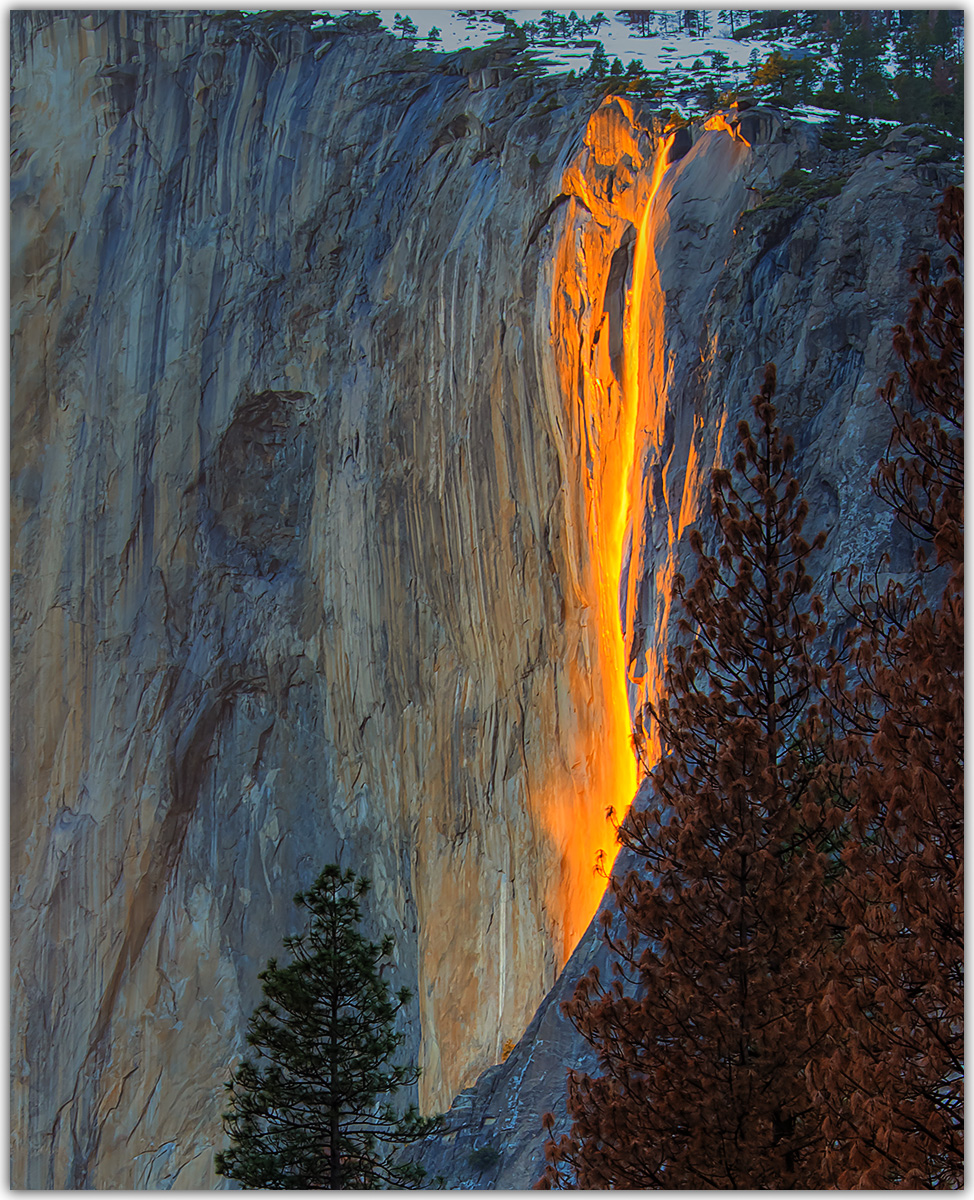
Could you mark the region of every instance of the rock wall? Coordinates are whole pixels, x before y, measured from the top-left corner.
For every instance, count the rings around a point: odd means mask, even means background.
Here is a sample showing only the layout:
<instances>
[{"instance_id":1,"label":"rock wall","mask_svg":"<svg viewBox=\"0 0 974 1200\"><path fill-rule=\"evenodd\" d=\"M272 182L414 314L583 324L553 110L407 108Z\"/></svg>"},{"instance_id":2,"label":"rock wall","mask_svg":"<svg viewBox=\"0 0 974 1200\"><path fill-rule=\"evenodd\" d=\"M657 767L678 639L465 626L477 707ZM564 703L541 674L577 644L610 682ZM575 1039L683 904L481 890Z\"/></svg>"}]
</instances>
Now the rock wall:
<instances>
[{"instance_id":1,"label":"rock wall","mask_svg":"<svg viewBox=\"0 0 974 1200\"><path fill-rule=\"evenodd\" d=\"M418 992L405 1050L422 1062L421 1104L441 1108L520 1035L585 929L601 892L592 859L612 845L602 810L627 805L634 783L626 705L657 684L665 648L666 586L724 426L747 400L759 364L773 356L840 554L856 544L863 463L882 440L871 396L887 362L885 320L900 314L901 272L934 195L901 154L866 160L836 199L789 222L734 223L789 165L815 157L814 137L760 113L743 126L663 135L651 117L611 99L596 114L577 89L467 70L462 55L436 65L382 35L345 35L315 50L306 32L189 13L12 13L12 800L13 1178L14 1187L212 1187L223 1082L259 993L257 972L292 925L291 895L336 858L372 876L371 929L396 936L399 978ZM530 1179L535 1129L524 1102L506 1138L519 1148L517 1186ZM537 1059L528 1037L500 1069L504 1079ZM535 1077L560 1093L559 1069Z\"/></svg>"},{"instance_id":2,"label":"rock wall","mask_svg":"<svg viewBox=\"0 0 974 1200\"><path fill-rule=\"evenodd\" d=\"M405 1050L422 1062L421 1103L440 1108L520 1035L596 908L604 794L615 790L619 745L601 737L605 687L599 583L588 564L598 498L576 468L583 422L561 393L550 338L560 180L588 111L580 95L512 78L490 89L457 58L433 69L385 35L348 35L314 51L306 33L187 14L39 12L12 15L12 593L13 1177L19 1187L211 1186L223 1082L259 993L257 972L293 924L292 894L335 858L372 877L371 927L397 937L400 979L418 992Z\"/></svg>"}]
</instances>

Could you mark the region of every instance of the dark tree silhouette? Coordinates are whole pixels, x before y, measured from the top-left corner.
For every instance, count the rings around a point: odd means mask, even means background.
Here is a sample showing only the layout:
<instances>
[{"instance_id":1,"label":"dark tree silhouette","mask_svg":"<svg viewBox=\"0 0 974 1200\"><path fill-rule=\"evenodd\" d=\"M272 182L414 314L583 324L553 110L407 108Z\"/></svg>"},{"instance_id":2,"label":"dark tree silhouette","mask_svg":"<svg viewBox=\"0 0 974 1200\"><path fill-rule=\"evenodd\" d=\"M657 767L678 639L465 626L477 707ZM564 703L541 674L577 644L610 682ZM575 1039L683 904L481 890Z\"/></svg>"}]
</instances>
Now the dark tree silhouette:
<instances>
[{"instance_id":1,"label":"dark tree silhouette","mask_svg":"<svg viewBox=\"0 0 974 1200\"><path fill-rule=\"evenodd\" d=\"M393 998L382 972L394 945L390 937L377 946L360 935L360 898L368 887L368 881L330 864L309 891L295 895L295 903L308 912L308 931L283 941L293 960L283 967L272 958L261 976L265 998L251 1017L247 1040L258 1052L257 1061L244 1061L227 1085L231 1105L223 1120L232 1145L216 1157L216 1172L251 1188L348 1189L421 1187L426 1172L419 1165L395 1161L401 1146L434 1130L436 1118L421 1118L413 1106L400 1115L383 1098L416 1081L418 1069L391 1063L404 1037L393 1028L398 1011L412 998L405 988Z\"/></svg>"},{"instance_id":2,"label":"dark tree silhouette","mask_svg":"<svg viewBox=\"0 0 974 1200\"><path fill-rule=\"evenodd\" d=\"M650 775L652 800L621 823L620 841L638 855L642 869L610 882L619 915L605 917L605 938L613 953L615 978L606 985L593 969L563 1011L599 1053L600 1076L570 1072L567 1096L572 1132L555 1139L551 1114L542 1187L623 1188L738 1188L826 1186L821 1122L806 1085L805 1066L827 1046L813 1009L829 976L833 937L823 918L833 844L843 813L818 786L816 763L804 726L822 672L814 658L823 607L805 567L807 555L825 543L821 533L810 544L801 536L807 510L789 466L794 444L779 433L774 406L775 370L769 365L761 393L754 398L755 430L742 421L733 471L714 470L711 489L720 542L716 556L705 553L699 530L692 535L698 574L692 586L679 577L674 588L685 613L667 674L667 699L647 713L658 725L663 756Z\"/></svg>"},{"instance_id":3,"label":"dark tree silhouette","mask_svg":"<svg viewBox=\"0 0 974 1200\"><path fill-rule=\"evenodd\" d=\"M603 80L609 73L609 65L607 56L603 45L600 41L595 46L590 64L583 75L585 79Z\"/></svg>"},{"instance_id":4,"label":"dark tree silhouette","mask_svg":"<svg viewBox=\"0 0 974 1200\"><path fill-rule=\"evenodd\" d=\"M963 193L951 187L940 212L939 229L950 249L942 282L932 282L930 259L924 255L912 275L919 288L905 328L896 329L894 344L904 363L909 395L905 405L896 401L900 378L893 375L883 392L894 416L894 437L874 484L919 544L917 563L921 582L908 589L897 582L858 589L857 624L848 640L846 659L832 671L831 701L848 734L838 747L851 804L851 836L843 853L837 894L850 935L821 1008L823 1025L839 1025L844 1032L813 1077L831 1112L826 1127L838 1187L957 1187L962 1185L963 972L963 859L963 291L959 258L963 255Z\"/></svg>"}]
</instances>

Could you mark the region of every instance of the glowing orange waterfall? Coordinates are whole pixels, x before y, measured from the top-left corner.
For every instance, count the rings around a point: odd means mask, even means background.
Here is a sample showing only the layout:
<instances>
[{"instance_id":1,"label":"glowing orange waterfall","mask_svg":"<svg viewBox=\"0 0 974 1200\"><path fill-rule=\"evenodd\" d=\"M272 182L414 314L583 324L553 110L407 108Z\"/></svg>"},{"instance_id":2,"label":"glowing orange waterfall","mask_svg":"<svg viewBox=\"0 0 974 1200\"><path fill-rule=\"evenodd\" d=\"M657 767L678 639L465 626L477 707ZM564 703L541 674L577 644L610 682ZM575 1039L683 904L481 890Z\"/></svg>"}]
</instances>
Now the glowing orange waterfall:
<instances>
[{"instance_id":1,"label":"glowing orange waterfall","mask_svg":"<svg viewBox=\"0 0 974 1200\"><path fill-rule=\"evenodd\" d=\"M571 581L581 613L582 635L576 660L568 666L576 732L574 761L569 765L573 787L552 787L545 795L543 818L553 842L562 849L562 877L555 900L564 920L563 958L567 958L591 919L604 892L605 880L592 869L600 853L609 867L618 847L605 811L611 806L620 817L633 799L638 777L632 748L625 645L620 615L620 581L633 492L633 464L649 406L641 387L654 346L645 344L647 336L662 343L661 296L652 284L655 267L653 201L665 172L670 137L656 138L652 157L646 157L647 135L639 129L628 100L610 96L590 119L582 151L566 172L561 189L571 198L555 260L553 331L559 388L568 406L571 454L564 466L586 517L585 529L568 531L578 575Z\"/></svg>"}]
</instances>

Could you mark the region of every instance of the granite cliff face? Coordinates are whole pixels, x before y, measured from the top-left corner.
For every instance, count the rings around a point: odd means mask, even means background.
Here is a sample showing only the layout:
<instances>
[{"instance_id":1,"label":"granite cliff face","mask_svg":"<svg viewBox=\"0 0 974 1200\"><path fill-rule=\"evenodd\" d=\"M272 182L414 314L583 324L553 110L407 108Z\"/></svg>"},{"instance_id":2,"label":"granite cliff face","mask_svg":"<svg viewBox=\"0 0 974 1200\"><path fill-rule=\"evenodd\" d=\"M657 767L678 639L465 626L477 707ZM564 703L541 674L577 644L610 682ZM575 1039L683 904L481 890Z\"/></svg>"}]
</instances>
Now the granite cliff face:
<instances>
[{"instance_id":1,"label":"granite cliff face","mask_svg":"<svg viewBox=\"0 0 974 1200\"><path fill-rule=\"evenodd\" d=\"M792 166L817 162L814 135L767 112L677 133L615 99L595 113L578 92L467 69L461 56L434 70L383 35L344 36L314 51L305 31L242 32L223 19L182 13L12 14L12 789L13 1185L40 1187L211 1187L223 1081L259 992L256 973L292 924L291 895L336 858L372 877L371 927L397 937L400 976L419 996L406 1047L422 1064L421 1103L442 1108L519 1037L587 926L601 890L591 862L612 843L601 813L633 795L628 706L657 685L666 642L667 585L725 425L747 403L759 365L773 356L837 562L886 536L862 510L861 482L885 439L873 392L888 367L888 326L902 311L903 277L942 181L918 176L906 151L865 158L834 200L788 215L742 214ZM510 1125L512 1070L560 1095L562 1063L546 1061L532 1032L500 1068L508 1089L488 1088ZM530 1181L537 1130L522 1095L505 1146L507 1187Z\"/></svg>"}]
</instances>

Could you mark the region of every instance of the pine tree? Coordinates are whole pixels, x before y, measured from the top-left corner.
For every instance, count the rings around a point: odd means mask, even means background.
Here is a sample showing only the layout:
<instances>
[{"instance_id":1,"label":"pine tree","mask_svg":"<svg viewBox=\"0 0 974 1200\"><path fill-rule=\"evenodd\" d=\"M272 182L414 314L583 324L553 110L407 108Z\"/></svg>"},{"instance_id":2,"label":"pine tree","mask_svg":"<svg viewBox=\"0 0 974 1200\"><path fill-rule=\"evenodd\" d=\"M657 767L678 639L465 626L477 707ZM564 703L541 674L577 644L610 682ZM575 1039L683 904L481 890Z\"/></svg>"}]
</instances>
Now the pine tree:
<instances>
[{"instance_id":1,"label":"pine tree","mask_svg":"<svg viewBox=\"0 0 974 1200\"><path fill-rule=\"evenodd\" d=\"M732 9L730 10L718 10L718 20L725 25L729 25L731 37L734 37L736 27L735 22L743 27L747 22L748 14L740 10Z\"/></svg>"},{"instance_id":2,"label":"pine tree","mask_svg":"<svg viewBox=\"0 0 974 1200\"><path fill-rule=\"evenodd\" d=\"M893 441L874 484L919 544L917 565L922 581L908 590L898 583L862 588L849 641L849 680L842 662L833 671L831 701L847 730L842 749L852 829L836 891L849 932L835 977L821 1005L823 1026L839 1024L844 1034L813 1077L831 1112L826 1126L838 1187L957 1187L962 1185L963 977L963 290L959 260L963 252L963 193L951 187L940 214L940 230L951 249L942 283L933 283L929 258L923 256L913 276L919 287L906 328L898 328L893 342L904 363L911 400L897 404L897 375L884 390L894 418Z\"/></svg>"},{"instance_id":3,"label":"pine tree","mask_svg":"<svg viewBox=\"0 0 974 1200\"><path fill-rule=\"evenodd\" d=\"M396 12L394 20L393 27L403 40L407 40L411 42L415 41L418 31L417 27L411 17Z\"/></svg>"},{"instance_id":4,"label":"pine tree","mask_svg":"<svg viewBox=\"0 0 974 1200\"><path fill-rule=\"evenodd\" d=\"M619 914L605 916L605 937L614 957L614 979L605 985L593 969L563 1010L598 1052L602 1075L569 1074L568 1095L572 1132L556 1140L548 1113L547 1169L539 1185L590 1188L737 1188L823 1186L823 1138L805 1080L805 1067L827 1038L808 1018L828 975L832 935L822 919L832 843L843 816L816 787L815 754L803 728L821 671L813 657L823 609L805 568L806 557L825 542L821 533L810 544L801 537L807 509L788 465L794 444L780 435L771 401L776 377L772 366L754 403L756 433L743 421L733 471L714 470L711 488L720 544L716 557L705 553L699 529L691 537L698 564L696 582L675 584L685 615L667 674L667 699L647 711L658 727L663 754L650 775L651 800L622 823L618 837L642 860L641 870L609 882Z\"/></svg>"},{"instance_id":5,"label":"pine tree","mask_svg":"<svg viewBox=\"0 0 974 1200\"><path fill-rule=\"evenodd\" d=\"M539 23L543 36L547 39L552 39L557 36L559 24L560 14L554 10L546 10L542 13Z\"/></svg>"},{"instance_id":6,"label":"pine tree","mask_svg":"<svg viewBox=\"0 0 974 1200\"><path fill-rule=\"evenodd\" d=\"M590 64L583 76L587 79L602 80L609 74L609 65L607 55L603 45L600 41L595 46Z\"/></svg>"},{"instance_id":7,"label":"pine tree","mask_svg":"<svg viewBox=\"0 0 974 1200\"><path fill-rule=\"evenodd\" d=\"M308 927L305 933L283 939L292 960L283 967L273 958L260 976L265 998L251 1018L246 1041L257 1050L257 1061L244 1061L227 1084L231 1105L223 1120L232 1145L216 1157L216 1172L251 1188L344 1189L421 1186L425 1173L419 1165L396 1163L396 1150L433 1130L436 1118L420 1118L414 1106L399 1115L384 1098L417 1081L418 1069L391 1062L404 1037L393 1029L397 1014L412 997L404 988L393 998L383 971L394 945L390 937L377 946L356 929L361 917L359 902L369 881L329 864L309 891L295 895L295 904L307 911Z\"/></svg>"}]
</instances>

